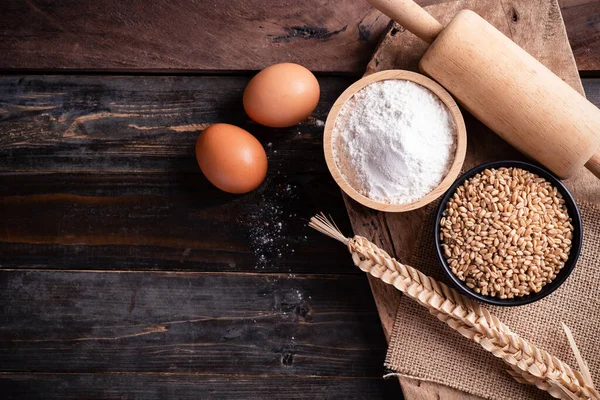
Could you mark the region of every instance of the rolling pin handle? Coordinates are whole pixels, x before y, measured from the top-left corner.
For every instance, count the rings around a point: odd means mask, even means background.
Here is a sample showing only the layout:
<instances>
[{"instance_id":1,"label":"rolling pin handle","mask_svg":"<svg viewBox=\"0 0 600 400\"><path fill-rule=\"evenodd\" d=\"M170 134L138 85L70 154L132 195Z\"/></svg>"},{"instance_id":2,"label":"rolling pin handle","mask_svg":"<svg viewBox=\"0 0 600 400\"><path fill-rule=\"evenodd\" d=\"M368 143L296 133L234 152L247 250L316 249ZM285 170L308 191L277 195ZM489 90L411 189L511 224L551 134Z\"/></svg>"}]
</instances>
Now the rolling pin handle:
<instances>
[{"instance_id":1,"label":"rolling pin handle","mask_svg":"<svg viewBox=\"0 0 600 400\"><path fill-rule=\"evenodd\" d=\"M369 3L396 22L420 38L428 43L432 43L443 29L443 27L438 21L412 0L368 0Z\"/></svg>"},{"instance_id":2,"label":"rolling pin handle","mask_svg":"<svg viewBox=\"0 0 600 400\"><path fill-rule=\"evenodd\" d=\"M585 167L593 173L596 177L600 179L600 148L590 159L585 165Z\"/></svg>"}]
</instances>

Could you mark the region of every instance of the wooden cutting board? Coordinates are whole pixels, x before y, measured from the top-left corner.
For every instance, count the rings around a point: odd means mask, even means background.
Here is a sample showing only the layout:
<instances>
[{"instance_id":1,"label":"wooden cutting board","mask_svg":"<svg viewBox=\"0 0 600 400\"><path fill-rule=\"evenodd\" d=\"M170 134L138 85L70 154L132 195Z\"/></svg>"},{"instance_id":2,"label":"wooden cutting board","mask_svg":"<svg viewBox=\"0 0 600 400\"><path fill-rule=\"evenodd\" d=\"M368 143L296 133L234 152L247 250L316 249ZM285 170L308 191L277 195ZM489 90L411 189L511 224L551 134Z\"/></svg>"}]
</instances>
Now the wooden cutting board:
<instances>
[{"instance_id":1,"label":"wooden cutting board","mask_svg":"<svg viewBox=\"0 0 600 400\"><path fill-rule=\"evenodd\" d=\"M460 9L471 9L479 14L548 67L578 91L583 91L558 4L555 0L457 0L426 7L427 11L445 25ZM346 196L345 200L350 219L355 233L366 237L401 260L409 261L423 218L422 210L396 214L377 212L363 207ZM395 24L386 33L375 52L366 70L366 75L382 70L393 69L404 69L418 71L418 61L427 48L427 44ZM503 159L521 159L523 156L465 112L468 137L467 156L463 167L467 169L488 161ZM466 399L473 400L478 398L442 385L405 378L400 378L404 394L407 400L452 399ZM370 283L386 337L389 341L401 293L369 275ZM573 194L579 199L591 200L600 197L600 181L586 170L582 170L577 176L566 182Z\"/></svg>"}]
</instances>

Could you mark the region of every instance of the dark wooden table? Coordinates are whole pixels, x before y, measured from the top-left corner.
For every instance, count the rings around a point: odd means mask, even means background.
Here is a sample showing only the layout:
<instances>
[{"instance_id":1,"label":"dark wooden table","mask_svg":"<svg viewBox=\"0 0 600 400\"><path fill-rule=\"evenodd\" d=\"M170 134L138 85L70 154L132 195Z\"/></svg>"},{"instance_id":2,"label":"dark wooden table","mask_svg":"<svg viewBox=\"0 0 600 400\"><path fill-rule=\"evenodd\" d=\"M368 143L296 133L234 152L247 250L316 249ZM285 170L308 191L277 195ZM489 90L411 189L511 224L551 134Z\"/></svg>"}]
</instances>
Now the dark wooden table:
<instances>
[{"instance_id":1,"label":"dark wooden table","mask_svg":"<svg viewBox=\"0 0 600 400\"><path fill-rule=\"evenodd\" d=\"M335 98L359 76L388 21L362 1L183 1L5 1L0 4L0 245L0 392L3 398L358 398L398 398L402 395L396 380L382 380L385 342L366 277L351 265L346 249L306 228L307 218L321 210L331 214L345 232L351 231L340 193L327 171L322 154L322 122ZM316 71L322 88L321 101L310 120L290 129L267 129L249 121L241 105L241 93L255 70L279 61L297 61ZM235 123L255 134L267 149L270 173L258 190L243 196L226 195L211 186L198 170L193 153L195 138L206 125L217 122ZM563 15L586 88L600 88L593 77L600 66L600 1L563 0Z\"/></svg>"}]
</instances>

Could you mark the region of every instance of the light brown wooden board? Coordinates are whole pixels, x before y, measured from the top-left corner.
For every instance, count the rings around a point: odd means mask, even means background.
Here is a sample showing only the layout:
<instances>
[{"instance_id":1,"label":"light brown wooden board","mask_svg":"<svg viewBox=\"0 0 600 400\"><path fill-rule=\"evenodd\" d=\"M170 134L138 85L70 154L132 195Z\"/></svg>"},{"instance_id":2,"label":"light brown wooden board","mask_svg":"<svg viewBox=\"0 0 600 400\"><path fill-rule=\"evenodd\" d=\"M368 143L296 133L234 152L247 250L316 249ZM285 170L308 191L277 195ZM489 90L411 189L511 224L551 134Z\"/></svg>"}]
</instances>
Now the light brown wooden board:
<instances>
[{"instance_id":1,"label":"light brown wooden board","mask_svg":"<svg viewBox=\"0 0 600 400\"><path fill-rule=\"evenodd\" d=\"M576 89L584 93L566 33L559 6L555 0L458 0L426 7L429 12L445 25L460 9L470 9L477 12ZM355 233L366 237L401 260L409 260L423 217L423 210L395 214L378 212L367 209L346 197L346 205ZM386 33L367 68L366 74L387 69L400 69L417 70L418 61L426 49L427 44L396 24ZM503 159L522 159L523 156L469 115L465 114L467 124L468 144L464 168L468 169L484 162ZM442 385L405 378L400 378L405 396L408 400L435 399L474 399L478 398ZM385 334L389 340L398 303L401 294L393 288L369 276L371 286L378 309ZM566 182L573 194L579 199L593 200L600 198L600 182L590 173L583 169L578 175Z\"/></svg>"}]
</instances>

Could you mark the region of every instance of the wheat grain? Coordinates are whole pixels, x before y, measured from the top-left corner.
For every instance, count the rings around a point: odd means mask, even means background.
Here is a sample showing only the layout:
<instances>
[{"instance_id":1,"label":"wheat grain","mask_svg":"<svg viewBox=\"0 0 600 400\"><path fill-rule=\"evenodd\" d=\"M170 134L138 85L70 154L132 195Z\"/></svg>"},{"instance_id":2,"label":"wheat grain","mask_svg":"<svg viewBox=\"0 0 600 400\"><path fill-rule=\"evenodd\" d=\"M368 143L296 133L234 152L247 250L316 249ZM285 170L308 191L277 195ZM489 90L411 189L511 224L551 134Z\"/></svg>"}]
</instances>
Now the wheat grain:
<instances>
[{"instance_id":1,"label":"wheat grain","mask_svg":"<svg viewBox=\"0 0 600 400\"><path fill-rule=\"evenodd\" d=\"M585 399L600 400L600 395L594 387L589 370L585 362L574 344L570 331L564 329L575 354L581 372L573 370L570 366L551 354L520 337L494 316L485 308L442 283L431 278L412 267L402 264L362 236L347 238L330 222L322 214L311 218L309 226L345 244L351 253L353 261L361 270L393 286L428 309L432 314L465 337L479 344L486 350L510 366L509 372L517 382L535 385L558 399Z\"/></svg>"},{"instance_id":2,"label":"wheat grain","mask_svg":"<svg viewBox=\"0 0 600 400\"><path fill-rule=\"evenodd\" d=\"M536 293L553 280L568 259L572 243L573 227L562 194L544 178L520 168L498 168L485 170L466 180L449 199L440 222L440 237L443 252L452 272L475 292L504 299Z\"/></svg>"}]
</instances>

